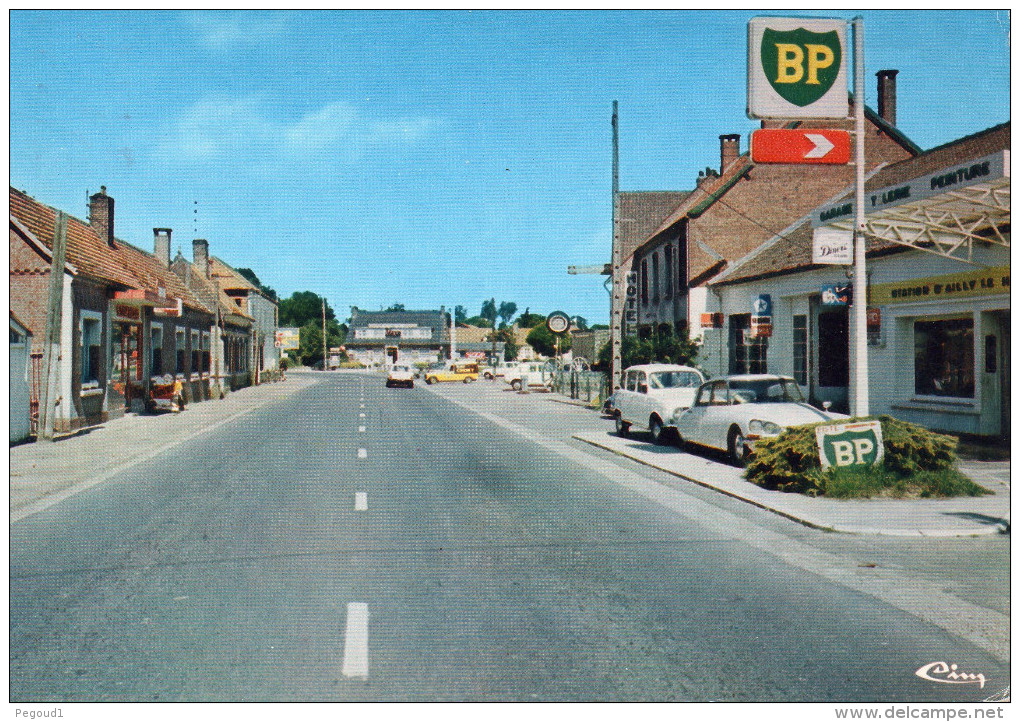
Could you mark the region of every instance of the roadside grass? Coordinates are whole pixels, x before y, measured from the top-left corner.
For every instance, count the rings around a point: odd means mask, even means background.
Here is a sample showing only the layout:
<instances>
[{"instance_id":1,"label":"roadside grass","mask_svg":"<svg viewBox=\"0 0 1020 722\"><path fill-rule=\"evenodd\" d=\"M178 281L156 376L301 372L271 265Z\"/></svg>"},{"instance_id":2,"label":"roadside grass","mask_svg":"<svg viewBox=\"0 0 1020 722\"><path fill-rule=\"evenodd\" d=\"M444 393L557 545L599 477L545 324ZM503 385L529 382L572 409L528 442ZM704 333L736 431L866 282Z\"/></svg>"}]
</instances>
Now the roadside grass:
<instances>
[{"instance_id":1,"label":"roadside grass","mask_svg":"<svg viewBox=\"0 0 1020 722\"><path fill-rule=\"evenodd\" d=\"M878 498L939 498L963 496L981 496L991 492L975 483L954 468L917 472L907 477L902 476L881 466L870 469L836 469L820 476L820 495L836 499Z\"/></svg>"},{"instance_id":2,"label":"roadside grass","mask_svg":"<svg viewBox=\"0 0 1020 722\"><path fill-rule=\"evenodd\" d=\"M808 495L844 499L879 497L888 498L940 498L960 496L976 496L992 493L969 479L957 469L957 439L887 416L880 416L885 460L880 465L868 468L835 468L823 470L820 463L815 436L815 424L790 428L777 437L758 441L755 455L747 466L746 479L765 488Z\"/></svg>"}]
</instances>

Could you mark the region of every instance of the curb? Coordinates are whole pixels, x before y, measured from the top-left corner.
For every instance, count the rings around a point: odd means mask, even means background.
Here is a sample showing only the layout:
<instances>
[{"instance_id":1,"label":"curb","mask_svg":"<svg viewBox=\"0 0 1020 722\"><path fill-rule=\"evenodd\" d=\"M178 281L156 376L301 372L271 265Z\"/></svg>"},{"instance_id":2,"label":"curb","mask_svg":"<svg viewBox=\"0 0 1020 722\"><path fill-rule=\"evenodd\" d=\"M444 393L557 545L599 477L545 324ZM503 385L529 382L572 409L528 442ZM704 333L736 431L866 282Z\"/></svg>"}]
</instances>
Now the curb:
<instances>
[{"instance_id":1,"label":"curb","mask_svg":"<svg viewBox=\"0 0 1020 722\"><path fill-rule=\"evenodd\" d=\"M905 529L887 529L868 527L847 526L839 524L821 524L801 517L796 514L717 486L705 481L689 476L647 460L631 455L607 445L594 441L576 433L572 438L657 470L770 512L804 526L824 532L863 535L902 537L942 538L984 536L1010 533L1010 524L1003 519L996 526L984 525L971 527L967 529L928 531Z\"/></svg>"}]
</instances>

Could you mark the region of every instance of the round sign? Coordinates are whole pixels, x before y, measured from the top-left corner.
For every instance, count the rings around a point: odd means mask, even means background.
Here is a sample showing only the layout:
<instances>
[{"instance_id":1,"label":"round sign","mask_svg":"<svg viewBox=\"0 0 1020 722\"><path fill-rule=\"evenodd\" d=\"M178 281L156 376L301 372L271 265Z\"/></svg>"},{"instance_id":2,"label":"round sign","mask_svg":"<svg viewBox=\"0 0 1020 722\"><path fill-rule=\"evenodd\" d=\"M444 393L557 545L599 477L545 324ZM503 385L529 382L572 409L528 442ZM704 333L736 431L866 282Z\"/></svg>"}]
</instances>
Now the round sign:
<instances>
[{"instance_id":1,"label":"round sign","mask_svg":"<svg viewBox=\"0 0 1020 722\"><path fill-rule=\"evenodd\" d=\"M571 326L569 317L561 311L555 311L547 316L547 327L552 333L561 334L567 332Z\"/></svg>"}]
</instances>

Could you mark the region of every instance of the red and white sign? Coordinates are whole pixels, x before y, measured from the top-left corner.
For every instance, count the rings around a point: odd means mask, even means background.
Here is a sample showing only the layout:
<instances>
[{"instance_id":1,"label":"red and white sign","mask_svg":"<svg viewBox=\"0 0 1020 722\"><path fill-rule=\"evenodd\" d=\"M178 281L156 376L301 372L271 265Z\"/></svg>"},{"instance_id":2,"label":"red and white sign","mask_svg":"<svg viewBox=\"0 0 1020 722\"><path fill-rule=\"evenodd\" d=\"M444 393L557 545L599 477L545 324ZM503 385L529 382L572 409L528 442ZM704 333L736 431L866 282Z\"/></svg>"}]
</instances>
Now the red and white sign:
<instances>
[{"instance_id":1,"label":"red and white sign","mask_svg":"<svg viewBox=\"0 0 1020 722\"><path fill-rule=\"evenodd\" d=\"M756 163L806 164L847 164L850 160L850 135L848 131L825 129L761 129L751 132L751 160Z\"/></svg>"}]
</instances>

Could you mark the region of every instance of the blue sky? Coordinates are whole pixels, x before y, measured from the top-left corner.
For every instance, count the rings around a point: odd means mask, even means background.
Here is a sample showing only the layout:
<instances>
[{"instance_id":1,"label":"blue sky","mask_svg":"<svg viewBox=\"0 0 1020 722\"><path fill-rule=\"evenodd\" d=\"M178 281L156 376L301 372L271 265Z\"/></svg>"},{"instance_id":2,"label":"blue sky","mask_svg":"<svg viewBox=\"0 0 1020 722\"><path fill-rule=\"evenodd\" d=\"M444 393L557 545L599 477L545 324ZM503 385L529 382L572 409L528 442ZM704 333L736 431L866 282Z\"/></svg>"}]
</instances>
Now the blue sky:
<instances>
[{"instance_id":1,"label":"blue sky","mask_svg":"<svg viewBox=\"0 0 1020 722\"><path fill-rule=\"evenodd\" d=\"M283 297L302 289L325 295L342 319L353 305L372 310L398 301L411 309L463 305L473 314L489 296L545 313L558 309L599 322L608 321L608 297L598 276L567 276L565 267L609 261L611 214L611 107L620 101L621 190L681 190L693 188L698 169L719 164L718 135L741 132L743 151L756 124L746 118L746 22L756 13L741 11L547 12L441 11L253 12L10 12L10 183L40 200L84 219L87 194L104 185L116 200L116 234L151 251L153 227L173 227L173 246L190 258L192 238L208 238L211 252L236 267L250 267ZM1009 120L1009 21L1008 12L864 11L868 101L875 108L875 70L898 68L898 127L925 149ZM769 15L830 14L799 11Z\"/></svg>"}]
</instances>

